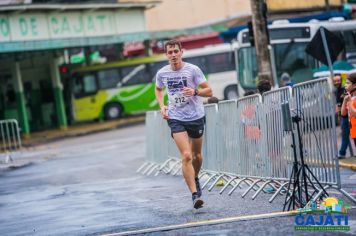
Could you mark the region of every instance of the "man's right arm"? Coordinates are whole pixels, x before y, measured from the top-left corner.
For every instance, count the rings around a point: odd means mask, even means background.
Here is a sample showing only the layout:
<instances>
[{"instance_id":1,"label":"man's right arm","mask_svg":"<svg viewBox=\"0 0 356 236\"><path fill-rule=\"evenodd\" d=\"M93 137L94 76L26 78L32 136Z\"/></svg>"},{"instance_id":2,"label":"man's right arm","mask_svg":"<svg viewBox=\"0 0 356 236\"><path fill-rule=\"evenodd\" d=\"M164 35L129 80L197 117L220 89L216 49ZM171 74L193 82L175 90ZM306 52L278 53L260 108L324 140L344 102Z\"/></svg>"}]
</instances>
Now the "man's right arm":
<instances>
[{"instance_id":1,"label":"man's right arm","mask_svg":"<svg viewBox=\"0 0 356 236\"><path fill-rule=\"evenodd\" d=\"M168 119L168 110L166 106L164 104L164 93L163 89L156 86L155 91L155 93L156 99L160 107L160 111L162 116L164 119Z\"/></svg>"},{"instance_id":2,"label":"man's right arm","mask_svg":"<svg viewBox=\"0 0 356 236\"><path fill-rule=\"evenodd\" d=\"M155 92L156 99L161 109L164 105L164 100L163 102L164 94L163 90L162 88L158 88L156 85Z\"/></svg>"}]
</instances>

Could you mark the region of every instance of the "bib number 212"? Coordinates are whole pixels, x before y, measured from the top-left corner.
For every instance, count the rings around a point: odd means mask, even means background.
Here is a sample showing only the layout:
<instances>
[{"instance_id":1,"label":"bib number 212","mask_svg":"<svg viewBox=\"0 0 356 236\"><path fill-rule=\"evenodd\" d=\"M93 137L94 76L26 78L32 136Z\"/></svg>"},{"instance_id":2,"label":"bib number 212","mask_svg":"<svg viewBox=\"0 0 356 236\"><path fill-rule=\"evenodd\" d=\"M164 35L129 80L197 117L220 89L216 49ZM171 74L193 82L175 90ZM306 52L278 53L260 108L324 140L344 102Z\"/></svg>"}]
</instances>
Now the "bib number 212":
<instances>
[{"instance_id":1,"label":"bib number 212","mask_svg":"<svg viewBox=\"0 0 356 236\"><path fill-rule=\"evenodd\" d=\"M178 104L185 103L186 102L185 97L175 97L175 103Z\"/></svg>"}]
</instances>

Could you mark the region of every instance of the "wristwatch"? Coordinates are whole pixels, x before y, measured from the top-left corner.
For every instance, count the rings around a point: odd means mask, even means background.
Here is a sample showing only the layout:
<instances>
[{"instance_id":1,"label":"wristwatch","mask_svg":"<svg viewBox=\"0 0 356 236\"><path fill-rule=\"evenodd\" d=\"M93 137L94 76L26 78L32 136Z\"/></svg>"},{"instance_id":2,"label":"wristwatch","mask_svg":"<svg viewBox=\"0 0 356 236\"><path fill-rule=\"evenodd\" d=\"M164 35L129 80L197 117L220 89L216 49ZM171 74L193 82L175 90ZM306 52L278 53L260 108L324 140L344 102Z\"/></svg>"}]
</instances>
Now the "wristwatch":
<instances>
[{"instance_id":1,"label":"wristwatch","mask_svg":"<svg viewBox=\"0 0 356 236\"><path fill-rule=\"evenodd\" d=\"M197 90L199 89L195 89L194 92L194 96L197 96L199 91Z\"/></svg>"}]
</instances>

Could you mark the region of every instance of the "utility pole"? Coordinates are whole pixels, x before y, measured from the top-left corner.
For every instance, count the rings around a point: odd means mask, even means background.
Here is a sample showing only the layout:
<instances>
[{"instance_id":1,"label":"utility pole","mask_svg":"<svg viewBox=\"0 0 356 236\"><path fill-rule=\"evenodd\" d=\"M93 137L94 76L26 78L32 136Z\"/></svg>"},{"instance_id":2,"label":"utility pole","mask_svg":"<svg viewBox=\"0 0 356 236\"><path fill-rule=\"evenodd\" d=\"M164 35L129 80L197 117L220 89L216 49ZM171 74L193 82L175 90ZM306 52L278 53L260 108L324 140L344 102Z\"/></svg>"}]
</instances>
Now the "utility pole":
<instances>
[{"instance_id":1,"label":"utility pole","mask_svg":"<svg viewBox=\"0 0 356 236\"><path fill-rule=\"evenodd\" d=\"M325 0L325 5L326 11L330 11L330 1L329 0ZM343 4L343 3L342 2L342 4Z\"/></svg>"},{"instance_id":2,"label":"utility pole","mask_svg":"<svg viewBox=\"0 0 356 236\"><path fill-rule=\"evenodd\" d=\"M266 79L270 81L272 85L274 85L271 68L270 55L268 47L269 42L268 41L268 34L266 14L267 14L267 7L264 2L264 0L250 0L251 5L252 17L252 21L254 36L258 68L258 80Z\"/></svg>"}]
</instances>

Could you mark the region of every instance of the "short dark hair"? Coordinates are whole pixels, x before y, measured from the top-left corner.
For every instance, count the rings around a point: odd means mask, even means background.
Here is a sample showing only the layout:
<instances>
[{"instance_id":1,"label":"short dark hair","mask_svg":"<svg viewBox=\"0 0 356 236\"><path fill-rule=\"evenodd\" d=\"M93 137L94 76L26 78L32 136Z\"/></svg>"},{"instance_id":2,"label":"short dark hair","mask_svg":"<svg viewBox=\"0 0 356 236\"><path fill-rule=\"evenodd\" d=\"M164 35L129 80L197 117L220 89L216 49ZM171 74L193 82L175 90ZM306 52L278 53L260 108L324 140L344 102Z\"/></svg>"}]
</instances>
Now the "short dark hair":
<instances>
[{"instance_id":1,"label":"short dark hair","mask_svg":"<svg viewBox=\"0 0 356 236\"><path fill-rule=\"evenodd\" d=\"M173 39L168 41L167 41L164 46L165 53L167 50L167 46L171 46L178 45L178 46L181 51L182 47L181 42L177 40Z\"/></svg>"},{"instance_id":2,"label":"short dark hair","mask_svg":"<svg viewBox=\"0 0 356 236\"><path fill-rule=\"evenodd\" d=\"M217 103L219 102L219 99L218 98L213 96L214 97L209 97L207 101L208 104Z\"/></svg>"},{"instance_id":3,"label":"short dark hair","mask_svg":"<svg viewBox=\"0 0 356 236\"><path fill-rule=\"evenodd\" d=\"M247 96L255 94L256 92L252 90L248 91L247 90L244 94L244 96Z\"/></svg>"},{"instance_id":4,"label":"short dark hair","mask_svg":"<svg viewBox=\"0 0 356 236\"><path fill-rule=\"evenodd\" d=\"M356 72L349 74L348 78L346 79L348 80L353 84L355 84L356 82Z\"/></svg>"},{"instance_id":5,"label":"short dark hair","mask_svg":"<svg viewBox=\"0 0 356 236\"><path fill-rule=\"evenodd\" d=\"M270 81L265 79L261 79L263 80L259 80L257 84L257 88L260 94L263 94L265 92L270 91L272 86L271 85Z\"/></svg>"}]
</instances>

